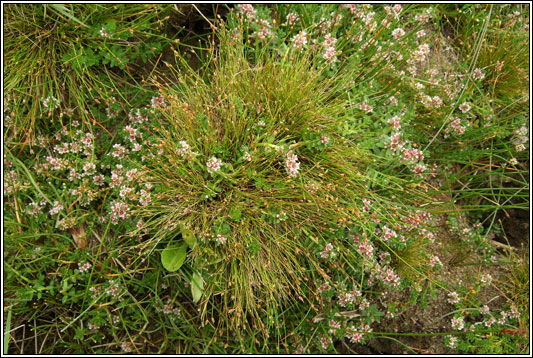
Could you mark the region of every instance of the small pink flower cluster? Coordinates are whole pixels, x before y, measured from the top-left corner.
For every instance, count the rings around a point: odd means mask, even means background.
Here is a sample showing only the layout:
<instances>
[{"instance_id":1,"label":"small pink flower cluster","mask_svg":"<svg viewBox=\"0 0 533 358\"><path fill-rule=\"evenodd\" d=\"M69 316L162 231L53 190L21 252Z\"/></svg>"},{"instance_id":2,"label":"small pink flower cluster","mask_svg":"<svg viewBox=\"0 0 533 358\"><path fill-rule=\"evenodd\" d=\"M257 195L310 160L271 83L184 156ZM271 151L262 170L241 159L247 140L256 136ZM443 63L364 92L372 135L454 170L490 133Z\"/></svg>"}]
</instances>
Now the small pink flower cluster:
<instances>
[{"instance_id":1,"label":"small pink flower cluster","mask_svg":"<svg viewBox=\"0 0 533 358\"><path fill-rule=\"evenodd\" d=\"M369 201L371 200L363 199L363 212L370 212L370 204L373 202Z\"/></svg>"},{"instance_id":2,"label":"small pink flower cluster","mask_svg":"<svg viewBox=\"0 0 533 358\"><path fill-rule=\"evenodd\" d=\"M405 144L405 141L400 140L401 136L400 132L396 132L396 133L392 135L389 137L389 141L385 146L386 148L390 148L393 152L399 151L401 152Z\"/></svg>"},{"instance_id":3,"label":"small pink flower cluster","mask_svg":"<svg viewBox=\"0 0 533 358\"><path fill-rule=\"evenodd\" d=\"M327 145L330 141L329 137L325 136L321 136L320 141L323 145Z\"/></svg>"},{"instance_id":4,"label":"small pink flower cluster","mask_svg":"<svg viewBox=\"0 0 533 358\"><path fill-rule=\"evenodd\" d=\"M462 113L467 113L472 108L470 103L468 102L464 102L460 105L459 106L459 111L460 109Z\"/></svg>"},{"instance_id":5,"label":"small pink flower cluster","mask_svg":"<svg viewBox=\"0 0 533 358\"><path fill-rule=\"evenodd\" d=\"M284 211L279 212L281 213L276 214L276 218L280 221L284 221L287 220L288 216L287 215Z\"/></svg>"},{"instance_id":6,"label":"small pink flower cluster","mask_svg":"<svg viewBox=\"0 0 533 358\"><path fill-rule=\"evenodd\" d=\"M457 317L459 318L454 318L451 320L451 324L453 329L462 330L464 329L464 319L461 317Z\"/></svg>"},{"instance_id":7,"label":"small pink flower cluster","mask_svg":"<svg viewBox=\"0 0 533 358\"><path fill-rule=\"evenodd\" d=\"M400 117L396 115L397 116L395 116L388 120L388 124L398 131L401 127L401 117Z\"/></svg>"},{"instance_id":8,"label":"small pink flower cluster","mask_svg":"<svg viewBox=\"0 0 533 358\"><path fill-rule=\"evenodd\" d=\"M225 245L227 241L227 238L224 236L220 234L217 234L216 238L216 242L221 245Z\"/></svg>"},{"instance_id":9,"label":"small pink flower cluster","mask_svg":"<svg viewBox=\"0 0 533 358\"><path fill-rule=\"evenodd\" d=\"M118 297L121 293L121 291L119 285L114 280L110 280L108 281L109 285L109 288L106 289L105 293L113 297Z\"/></svg>"},{"instance_id":10,"label":"small pink flower cluster","mask_svg":"<svg viewBox=\"0 0 533 358\"><path fill-rule=\"evenodd\" d=\"M129 353L132 351L133 347L131 343L125 341L121 343L121 348L124 352Z\"/></svg>"},{"instance_id":11,"label":"small pink flower cluster","mask_svg":"<svg viewBox=\"0 0 533 358\"><path fill-rule=\"evenodd\" d=\"M427 167L423 164L416 164L411 170L415 175L416 176L422 178L424 177L424 173L427 171Z\"/></svg>"},{"instance_id":12,"label":"small pink flower cluster","mask_svg":"<svg viewBox=\"0 0 533 358\"><path fill-rule=\"evenodd\" d=\"M406 161L412 164L416 162L421 161L424 159L424 155L422 151L415 148L410 148L412 149L405 149L402 154L402 157L399 159L402 161Z\"/></svg>"},{"instance_id":13,"label":"small pink flower cluster","mask_svg":"<svg viewBox=\"0 0 533 358\"><path fill-rule=\"evenodd\" d=\"M299 16L297 14L293 13L290 13L286 15L287 23L290 26L294 23L299 20Z\"/></svg>"},{"instance_id":14,"label":"small pink flower cluster","mask_svg":"<svg viewBox=\"0 0 533 358\"><path fill-rule=\"evenodd\" d=\"M102 37L106 37L109 38L110 36L110 35L103 26L99 32Z\"/></svg>"},{"instance_id":15,"label":"small pink flower cluster","mask_svg":"<svg viewBox=\"0 0 533 358\"><path fill-rule=\"evenodd\" d=\"M361 103L359 107L360 109L361 110L362 110L366 112L373 112L373 110L372 106L371 106L367 103Z\"/></svg>"},{"instance_id":16,"label":"small pink flower cluster","mask_svg":"<svg viewBox=\"0 0 533 358\"><path fill-rule=\"evenodd\" d=\"M427 8L423 14L419 14L415 15L415 20L422 24L426 22L428 22L432 19L431 10L430 8Z\"/></svg>"},{"instance_id":17,"label":"small pink flower cluster","mask_svg":"<svg viewBox=\"0 0 533 358\"><path fill-rule=\"evenodd\" d=\"M452 292L448 294L448 302L452 304L455 304L460 302L460 300L459 296L456 292Z\"/></svg>"},{"instance_id":18,"label":"small pink flower cluster","mask_svg":"<svg viewBox=\"0 0 533 358\"><path fill-rule=\"evenodd\" d=\"M158 305L155 306L155 310L173 318L179 317L181 316L181 312L179 308L174 306L170 298L169 297L166 304L162 305L162 308ZM162 304L162 303L163 302L159 303Z\"/></svg>"},{"instance_id":19,"label":"small pink flower cluster","mask_svg":"<svg viewBox=\"0 0 533 358\"><path fill-rule=\"evenodd\" d=\"M147 190L143 189L140 190L140 195L139 202L142 206L146 206L147 205L151 202L151 195Z\"/></svg>"},{"instance_id":20,"label":"small pink flower cluster","mask_svg":"<svg viewBox=\"0 0 533 358\"><path fill-rule=\"evenodd\" d=\"M435 267L436 265L440 267L442 267L443 266L441 261L439 257L435 255L431 257L429 261L429 266L431 267Z\"/></svg>"},{"instance_id":21,"label":"small pink flower cluster","mask_svg":"<svg viewBox=\"0 0 533 358\"><path fill-rule=\"evenodd\" d=\"M361 330L356 329L356 327L352 325L348 330L345 336L346 338L350 340L350 342L354 344L356 343L360 343L364 336L365 335L359 331Z\"/></svg>"},{"instance_id":22,"label":"small pink flower cluster","mask_svg":"<svg viewBox=\"0 0 533 358\"><path fill-rule=\"evenodd\" d=\"M36 216L39 214L42 209L46 204L46 200L45 202L44 200L39 203L32 202L28 205L29 207L27 212L31 215Z\"/></svg>"},{"instance_id":23,"label":"small pink flower cluster","mask_svg":"<svg viewBox=\"0 0 533 358\"><path fill-rule=\"evenodd\" d=\"M477 68L473 71L472 78L477 80L478 79L482 79L486 76L485 75L480 68Z\"/></svg>"},{"instance_id":24,"label":"small pink flower cluster","mask_svg":"<svg viewBox=\"0 0 533 358\"><path fill-rule=\"evenodd\" d=\"M128 216L129 210L129 206L124 202L111 201L111 221L114 225L118 223L118 219L126 219Z\"/></svg>"},{"instance_id":25,"label":"small pink flower cluster","mask_svg":"<svg viewBox=\"0 0 533 358\"><path fill-rule=\"evenodd\" d=\"M59 213L60 211L64 209L64 206L58 201L54 201L53 206L53 208L48 212L52 215L55 215Z\"/></svg>"},{"instance_id":26,"label":"small pink flower cluster","mask_svg":"<svg viewBox=\"0 0 533 358\"><path fill-rule=\"evenodd\" d=\"M341 328L341 324L338 322L334 320L330 320L329 323L330 330L329 328L328 332L329 334L333 334L338 330Z\"/></svg>"},{"instance_id":27,"label":"small pink flower cluster","mask_svg":"<svg viewBox=\"0 0 533 358\"><path fill-rule=\"evenodd\" d=\"M50 109L54 109L58 107L59 105L59 100L52 96L49 96L43 100L42 103L45 108ZM52 107L51 105L52 103Z\"/></svg>"},{"instance_id":28,"label":"small pink flower cluster","mask_svg":"<svg viewBox=\"0 0 533 358\"><path fill-rule=\"evenodd\" d=\"M390 284L394 287L395 287L399 286L400 282L400 278L391 268L383 267L382 266L380 275L378 277L385 285Z\"/></svg>"},{"instance_id":29,"label":"small pink flower cluster","mask_svg":"<svg viewBox=\"0 0 533 358\"><path fill-rule=\"evenodd\" d=\"M294 44L294 47L299 49L303 49L303 46L307 44L307 33L304 31L300 31L298 34L294 35L293 39L292 40Z\"/></svg>"},{"instance_id":30,"label":"small pink flower cluster","mask_svg":"<svg viewBox=\"0 0 533 358\"><path fill-rule=\"evenodd\" d=\"M480 279L481 283L485 284L486 285L490 285L493 279L491 275L489 274L483 274Z\"/></svg>"},{"instance_id":31,"label":"small pink flower cluster","mask_svg":"<svg viewBox=\"0 0 533 358\"><path fill-rule=\"evenodd\" d=\"M317 291L320 296L325 290L330 288L330 286L329 282L326 281L320 285L317 290Z\"/></svg>"},{"instance_id":32,"label":"small pink flower cluster","mask_svg":"<svg viewBox=\"0 0 533 358\"><path fill-rule=\"evenodd\" d=\"M326 244L323 250L320 254L321 257L325 259L327 259L332 254L334 254L333 248L334 248L332 244L331 243L327 243L329 244Z\"/></svg>"},{"instance_id":33,"label":"small pink flower cluster","mask_svg":"<svg viewBox=\"0 0 533 358\"><path fill-rule=\"evenodd\" d=\"M426 58L430 51L430 47L428 44L424 43L424 44L419 45L417 49L413 52L412 57L413 55L412 60L415 62L423 62ZM411 65L412 64L414 62L410 61Z\"/></svg>"},{"instance_id":34,"label":"small pink flower cluster","mask_svg":"<svg viewBox=\"0 0 533 358\"><path fill-rule=\"evenodd\" d=\"M336 51L334 47L333 46L331 47L327 47L324 52L323 57L326 61L327 64L331 64L337 61L337 54L341 52Z\"/></svg>"},{"instance_id":35,"label":"small pink flower cluster","mask_svg":"<svg viewBox=\"0 0 533 358\"><path fill-rule=\"evenodd\" d=\"M359 243L358 252L365 257L369 259L373 257L373 252L374 248L370 241L366 239L364 239Z\"/></svg>"},{"instance_id":36,"label":"small pink flower cluster","mask_svg":"<svg viewBox=\"0 0 533 358\"><path fill-rule=\"evenodd\" d=\"M116 158L122 158L125 156L126 150L123 146L117 143L112 146L114 150L110 155Z\"/></svg>"},{"instance_id":37,"label":"small pink flower cluster","mask_svg":"<svg viewBox=\"0 0 533 358\"><path fill-rule=\"evenodd\" d=\"M286 156L286 158L287 158L285 162L286 170L288 174L290 177L294 177L298 176L298 172L300 168L300 163L298 160L298 156L291 151L293 150L289 150Z\"/></svg>"},{"instance_id":38,"label":"small pink flower cluster","mask_svg":"<svg viewBox=\"0 0 533 358\"><path fill-rule=\"evenodd\" d=\"M329 345L333 343L332 338L324 335L320 338L320 342L321 346L324 350L328 349Z\"/></svg>"},{"instance_id":39,"label":"small pink flower cluster","mask_svg":"<svg viewBox=\"0 0 533 358\"><path fill-rule=\"evenodd\" d=\"M164 98L161 94L161 96L153 97L151 99L151 104L153 108L162 108L166 107L165 100L164 102Z\"/></svg>"},{"instance_id":40,"label":"small pink flower cluster","mask_svg":"<svg viewBox=\"0 0 533 358\"><path fill-rule=\"evenodd\" d=\"M222 161L218 159L216 157L212 157L206 162L207 170L211 175L214 172L219 171L222 165L223 165Z\"/></svg>"},{"instance_id":41,"label":"small pink flower cluster","mask_svg":"<svg viewBox=\"0 0 533 358\"><path fill-rule=\"evenodd\" d=\"M91 264L87 262L88 263L83 264L83 265L80 263L78 263L79 271L82 273L86 271L93 266Z\"/></svg>"},{"instance_id":42,"label":"small pink flower cluster","mask_svg":"<svg viewBox=\"0 0 533 358\"><path fill-rule=\"evenodd\" d=\"M64 166L65 168L66 164L64 160L60 158L55 158L47 155L46 160L48 164L48 165L45 166L48 167L49 164L52 168L52 170L61 170Z\"/></svg>"},{"instance_id":43,"label":"small pink flower cluster","mask_svg":"<svg viewBox=\"0 0 533 358\"><path fill-rule=\"evenodd\" d=\"M254 19L255 19L256 14L256 10L254 9L253 5L249 4L237 4L237 5L239 8L239 13L244 14L249 22L250 22Z\"/></svg>"},{"instance_id":44,"label":"small pink flower cluster","mask_svg":"<svg viewBox=\"0 0 533 358\"><path fill-rule=\"evenodd\" d=\"M91 298L95 299L96 298L100 295L100 291L101 292L99 287L97 287L93 286L89 288L89 291L93 293L91 296Z\"/></svg>"},{"instance_id":45,"label":"small pink flower cluster","mask_svg":"<svg viewBox=\"0 0 533 358\"><path fill-rule=\"evenodd\" d=\"M180 156L185 157L190 151L190 147L188 143L185 141L183 140L178 142L180 146L177 150L177 152Z\"/></svg>"},{"instance_id":46,"label":"small pink flower cluster","mask_svg":"<svg viewBox=\"0 0 533 358\"><path fill-rule=\"evenodd\" d=\"M359 308L362 310L367 307L368 307L369 303L365 298L361 298L362 296L361 292L354 286L351 292L346 292L342 291L338 293L338 300L337 302L340 307L345 307L350 304L353 305L359 303Z\"/></svg>"},{"instance_id":47,"label":"small pink flower cluster","mask_svg":"<svg viewBox=\"0 0 533 358\"><path fill-rule=\"evenodd\" d=\"M128 117L132 123L133 124L143 124L141 123L146 122L149 120L148 116L142 114L140 109L138 108L136 109L134 108L129 112Z\"/></svg>"},{"instance_id":48,"label":"small pink flower cluster","mask_svg":"<svg viewBox=\"0 0 533 358\"><path fill-rule=\"evenodd\" d=\"M384 252L379 255L379 261L381 265L387 265L391 263L391 257L390 253L386 252Z\"/></svg>"},{"instance_id":49,"label":"small pink flower cluster","mask_svg":"<svg viewBox=\"0 0 533 358\"><path fill-rule=\"evenodd\" d=\"M129 134L129 138L130 142L134 142L136 139L137 138L142 138L142 133L138 132L138 130L128 125L125 127L125 131Z\"/></svg>"},{"instance_id":50,"label":"small pink flower cluster","mask_svg":"<svg viewBox=\"0 0 533 358\"><path fill-rule=\"evenodd\" d=\"M443 103L442 99L438 96L431 97L431 96L426 95L421 97L421 103L427 108L439 108L441 107Z\"/></svg>"},{"instance_id":51,"label":"small pink flower cluster","mask_svg":"<svg viewBox=\"0 0 533 358\"><path fill-rule=\"evenodd\" d=\"M383 241L387 241L392 238L397 238L398 236L398 235L394 230L390 229L386 226L385 225L382 229L382 234L381 238Z\"/></svg>"},{"instance_id":52,"label":"small pink flower cluster","mask_svg":"<svg viewBox=\"0 0 533 358\"><path fill-rule=\"evenodd\" d=\"M454 336L447 336L448 340L448 347L453 348L455 348L456 344L457 344L458 338Z\"/></svg>"},{"instance_id":53,"label":"small pink flower cluster","mask_svg":"<svg viewBox=\"0 0 533 358\"><path fill-rule=\"evenodd\" d=\"M258 32L254 33L254 37L255 36L259 39L266 39L272 36L273 36L273 32L271 30L271 25L268 20L264 19L257 19L257 24L261 26L261 28Z\"/></svg>"},{"instance_id":54,"label":"small pink flower cluster","mask_svg":"<svg viewBox=\"0 0 533 358\"><path fill-rule=\"evenodd\" d=\"M397 28L392 31L392 35L395 39L399 39L401 37L405 35L405 31L401 28Z\"/></svg>"}]
</instances>

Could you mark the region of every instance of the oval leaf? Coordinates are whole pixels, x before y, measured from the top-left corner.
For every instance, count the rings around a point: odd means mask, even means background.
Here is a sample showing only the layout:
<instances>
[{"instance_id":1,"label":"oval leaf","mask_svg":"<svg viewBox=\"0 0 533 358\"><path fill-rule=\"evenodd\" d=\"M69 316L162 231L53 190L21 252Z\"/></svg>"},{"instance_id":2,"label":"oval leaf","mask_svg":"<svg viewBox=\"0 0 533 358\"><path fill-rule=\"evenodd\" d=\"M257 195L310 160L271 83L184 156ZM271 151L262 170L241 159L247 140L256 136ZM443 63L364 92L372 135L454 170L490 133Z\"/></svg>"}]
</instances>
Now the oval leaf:
<instances>
[{"instance_id":1,"label":"oval leaf","mask_svg":"<svg viewBox=\"0 0 533 358\"><path fill-rule=\"evenodd\" d=\"M204 283L204 282L203 278L199 274L195 272L192 277L191 284L191 290L193 298L193 302L196 303L199 301L203 293Z\"/></svg>"},{"instance_id":2,"label":"oval leaf","mask_svg":"<svg viewBox=\"0 0 533 358\"><path fill-rule=\"evenodd\" d=\"M195 236L193 232L190 230L186 229L182 229L181 231L182 237L183 235L184 240L191 249L195 247L197 241Z\"/></svg>"},{"instance_id":3,"label":"oval leaf","mask_svg":"<svg viewBox=\"0 0 533 358\"><path fill-rule=\"evenodd\" d=\"M185 260L187 253L187 245L184 241L182 244L169 246L162 251L161 256L161 261L163 265L168 271L172 272L177 270L181 267Z\"/></svg>"}]
</instances>

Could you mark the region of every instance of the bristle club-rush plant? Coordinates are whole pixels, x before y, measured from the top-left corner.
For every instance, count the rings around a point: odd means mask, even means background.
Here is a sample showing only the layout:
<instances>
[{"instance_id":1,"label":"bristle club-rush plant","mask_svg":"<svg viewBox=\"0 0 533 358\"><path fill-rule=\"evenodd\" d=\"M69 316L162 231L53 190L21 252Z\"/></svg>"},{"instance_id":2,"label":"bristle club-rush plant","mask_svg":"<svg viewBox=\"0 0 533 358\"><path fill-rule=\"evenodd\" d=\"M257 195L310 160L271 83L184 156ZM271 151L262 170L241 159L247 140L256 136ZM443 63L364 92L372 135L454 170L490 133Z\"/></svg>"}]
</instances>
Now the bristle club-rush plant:
<instances>
[{"instance_id":1,"label":"bristle club-rush plant","mask_svg":"<svg viewBox=\"0 0 533 358\"><path fill-rule=\"evenodd\" d=\"M342 299L350 289L363 290L362 273L370 273L375 284L381 281L392 288L398 286L399 278L386 260L377 261L378 255L409 245L408 231L426 221L427 217L406 224L405 217L410 215L407 196L402 206L395 206L380 197L380 193L403 192L406 183L397 178L371 177L366 173L370 162L377 163L370 154L342 135L340 124L347 119L347 108L351 106L347 93L354 81L348 72L325 80L319 71L320 57L289 50L281 56L265 51L252 62L240 37L220 29L220 45L211 62L214 66L198 72L182 71L177 73L178 84L157 83L161 96L156 112L151 151L140 164L141 180L153 186L152 201L135 212L142 220L146 252L161 250L162 265L168 270L181 272L190 283L193 301L200 304L204 315L210 302L217 304L218 318L237 327L246 327L248 322L259 330L269 324L268 314L288 302L296 300L316 302L325 307L318 288L325 280L331 284L329 298ZM366 325L371 323L375 315L368 313ZM357 303L344 299L344 307Z\"/></svg>"}]
</instances>

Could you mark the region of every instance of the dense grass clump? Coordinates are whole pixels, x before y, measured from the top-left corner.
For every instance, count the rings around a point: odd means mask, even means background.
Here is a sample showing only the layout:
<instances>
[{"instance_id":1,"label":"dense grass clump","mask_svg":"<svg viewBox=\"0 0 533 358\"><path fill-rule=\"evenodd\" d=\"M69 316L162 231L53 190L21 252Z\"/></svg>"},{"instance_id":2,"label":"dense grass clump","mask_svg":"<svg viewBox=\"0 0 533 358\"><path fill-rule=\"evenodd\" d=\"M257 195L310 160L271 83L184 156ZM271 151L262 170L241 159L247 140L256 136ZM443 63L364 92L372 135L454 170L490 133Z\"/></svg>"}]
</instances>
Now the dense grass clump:
<instances>
[{"instance_id":1,"label":"dense grass clump","mask_svg":"<svg viewBox=\"0 0 533 358\"><path fill-rule=\"evenodd\" d=\"M205 297L219 296L225 312L236 312L237 316L258 316L260 312L290 299L304 295L304 287L308 287L306 271L319 266L319 257L312 252L318 243L329 240L331 227L355 222L360 211L355 202L369 197L362 183L361 172L369 156L338 134L337 128L348 105L346 91L348 84L346 76L323 80L311 57L292 52L280 57L264 52L255 64L247 59L243 42L223 33L215 68L206 78L190 73L183 74L176 86L160 85L166 107L160 108L161 114L153 156L144 162L145 178L159 193L142 213L154 242L179 240L180 225L192 231L199 241L190 254L190 269L201 272L208 283Z\"/></svg>"}]
</instances>

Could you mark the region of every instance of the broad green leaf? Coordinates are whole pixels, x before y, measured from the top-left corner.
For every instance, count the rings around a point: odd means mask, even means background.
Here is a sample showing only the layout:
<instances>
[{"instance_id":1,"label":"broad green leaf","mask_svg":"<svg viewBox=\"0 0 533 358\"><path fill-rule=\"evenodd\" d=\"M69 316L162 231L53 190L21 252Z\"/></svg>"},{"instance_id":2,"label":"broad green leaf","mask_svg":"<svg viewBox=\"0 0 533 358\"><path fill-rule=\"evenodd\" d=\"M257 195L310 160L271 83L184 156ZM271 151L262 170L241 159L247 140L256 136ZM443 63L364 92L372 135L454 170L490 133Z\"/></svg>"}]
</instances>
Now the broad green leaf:
<instances>
[{"instance_id":1,"label":"broad green leaf","mask_svg":"<svg viewBox=\"0 0 533 358\"><path fill-rule=\"evenodd\" d=\"M195 272L192 277L191 286L191 290L193 298L193 302L196 303L199 301L203 293L204 283L204 282L203 278L199 274Z\"/></svg>"},{"instance_id":2,"label":"broad green leaf","mask_svg":"<svg viewBox=\"0 0 533 358\"><path fill-rule=\"evenodd\" d=\"M184 262L187 255L187 243L183 242L181 244L169 246L162 251L161 256L161 260L163 265L168 271L173 272L177 270L181 267Z\"/></svg>"},{"instance_id":3,"label":"broad green leaf","mask_svg":"<svg viewBox=\"0 0 533 358\"><path fill-rule=\"evenodd\" d=\"M181 231L181 233L184 239L188 246L192 249L196 246L197 241L195 236L193 232L190 230L182 228Z\"/></svg>"}]
</instances>

